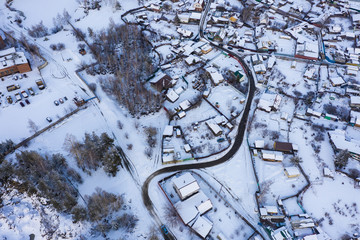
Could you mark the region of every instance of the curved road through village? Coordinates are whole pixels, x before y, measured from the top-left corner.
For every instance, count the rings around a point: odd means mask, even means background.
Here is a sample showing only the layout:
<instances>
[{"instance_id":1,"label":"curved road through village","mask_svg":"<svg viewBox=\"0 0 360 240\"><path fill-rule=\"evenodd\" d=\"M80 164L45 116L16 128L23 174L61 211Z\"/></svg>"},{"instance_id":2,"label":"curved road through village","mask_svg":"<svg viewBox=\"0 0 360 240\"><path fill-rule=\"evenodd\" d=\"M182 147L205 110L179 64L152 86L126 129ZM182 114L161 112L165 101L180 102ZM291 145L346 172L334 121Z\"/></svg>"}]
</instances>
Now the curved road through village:
<instances>
[{"instance_id":1,"label":"curved road through village","mask_svg":"<svg viewBox=\"0 0 360 240\"><path fill-rule=\"evenodd\" d=\"M157 176L161 174L184 170L197 169L207 168L221 164L231 159L241 146L242 145L246 129L249 114L255 90L255 84L253 76L251 71L242 58L236 54L213 43L209 42L213 47L216 47L236 58L241 64L248 79L249 83L249 87L248 91L246 104L238 127L238 131L233 144L230 150L222 157L218 159L210 161L190 164L175 165L173 166L165 167L156 171L149 176L145 181L142 187L142 195L143 201L145 205L152 217L156 220L158 224L162 224L154 209L154 207L149 195L149 185L152 180ZM208 1L204 11L202 17L200 24L200 36L203 37L203 27L208 10L210 5L210 1ZM251 226L255 231L262 235L262 234L257 231L255 226Z\"/></svg>"}]
</instances>

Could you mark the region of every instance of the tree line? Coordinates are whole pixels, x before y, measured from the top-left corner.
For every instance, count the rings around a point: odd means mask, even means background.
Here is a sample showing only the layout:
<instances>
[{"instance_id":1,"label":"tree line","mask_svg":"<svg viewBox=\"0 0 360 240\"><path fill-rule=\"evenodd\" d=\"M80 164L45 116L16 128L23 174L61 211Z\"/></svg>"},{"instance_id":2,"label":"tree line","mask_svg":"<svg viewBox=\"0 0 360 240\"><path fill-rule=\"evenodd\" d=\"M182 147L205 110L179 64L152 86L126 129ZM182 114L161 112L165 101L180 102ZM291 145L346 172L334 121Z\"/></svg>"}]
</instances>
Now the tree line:
<instances>
[{"instance_id":1,"label":"tree line","mask_svg":"<svg viewBox=\"0 0 360 240\"><path fill-rule=\"evenodd\" d=\"M57 211L70 213L72 209L77 203L78 192L75 190L74 186L76 186L83 181L81 177L73 168L69 167L63 155L59 154L41 156L37 151L25 151L16 154L16 161L13 163L3 160L0 166L0 181L7 189L16 188L19 192L26 193L30 196L34 195L43 197L47 199L48 203L52 205Z\"/></svg>"},{"instance_id":2,"label":"tree line","mask_svg":"<svg viewBox=\"0 0 360 240\"><path fill-rule=\"evenodd\" d=\"M93 43L91 47L94 57L98 61L99 65L93 65L86 71L91 74L100 73L111 73L114 75L98 78L103 90L114 97L120 105L125 106L133 116L138 116L142 114L147 114L159 110L161 106L163 99L161 94L146 88L144 84L149 76L153 74L156 68L156 63L154 63L152 53L152 47L138 26L132 25L118 25L111 21L109 28L98 33L92 33L93 37Z\"/></svg>"}]
</instances>

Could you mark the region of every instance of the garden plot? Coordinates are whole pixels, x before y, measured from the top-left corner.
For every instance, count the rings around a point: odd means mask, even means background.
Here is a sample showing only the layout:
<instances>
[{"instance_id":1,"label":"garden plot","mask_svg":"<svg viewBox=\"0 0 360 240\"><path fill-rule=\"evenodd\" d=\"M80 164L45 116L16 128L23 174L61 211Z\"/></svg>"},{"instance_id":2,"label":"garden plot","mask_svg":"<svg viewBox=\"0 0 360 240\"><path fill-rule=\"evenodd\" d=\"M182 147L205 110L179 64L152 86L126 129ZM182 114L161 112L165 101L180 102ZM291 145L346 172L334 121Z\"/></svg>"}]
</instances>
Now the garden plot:
<instances>
[{"instance_id":1,"label":"garden plot","mask_svg":"<svg viewBox=\"0 0 360 240\"><path fill-rule=\"evenodd\" d=\"M287 132L281 133L280 122L284 122L285 120L280 119L281 113L277 112L278 113L268 113L261 110L257 109L254 114L255 116L252 122L249 137L249 142L253 142L256 140L263 140L270 146L272 146L274 141L286 141Z\"/></svg>"},{"instance_id":2,"label":"garden plot","mask_svg":"<svg viewBox=\"0 0 360 240\"><path fill-rule=\"evenodd\" d=\"M316 91L316 82L310 80L304 81L303 77L307 64L302 62L296 62L295 68L292 68L292 61L288 61L280 59L277 59L277 62L274 67L268 81L268 85L277 88L279 88L288 95L300 97L302 95L306 95L310 91Z\"/></svg>"},{"instance_id":3,"label":"garden plot","mask_svg":"<svg viewBox=\"0 0 360 240\"><path fill-rule=\"evenodd\" d=\"M352 158L349 158L348 162L344 170L343 168L342 171L347 173L352 177L355 179L360 178L360 163L359 161ZM360 186L359 183L354 183L356 184Z\"/></svg>"},{"instance_id":4,"label":"garden plot","mask_svg":"<svg viewBox=\"0 0 360 240\"><path fill-rule=\"evenodd\" d=\"M182 127L182 128L187 125L196 124L194 123L199 122L207 120L215 117L220 114L209 104L206 101L202 100L199 106L192 108L188 111L186 112L186 116L180 119L176 118L173 119L170 124L176 126L174 125L178 125ZM167 107L167 105L164 106Z\"/></svg>"},{"instance_id":5,"label":"garden plot","mask_svg":"<svg viewBox=\"0 0 360 240\"><path fill-rule=\"evenodd\" d=\"M279 53L293 55L295 54L295 50L296 42L295 40L291 38L289 39L283 39L279 37L282 36L288 36L281 32L269 30L265 30L264 35L258 39L260 40L258 41L271 41L277 45L278 46L277 53Z\"/></svg>"},{"instance_id":6,"label":"garden plot","mask_svg":"<svg viewBox=\"0 0 360 240\"><path fill-rule=\"evenodd\" d=\"M297 215L302 214L304 213L300 207L296 197L294 197L282 201L286 212L287 212L288 215Z\"/></svg>"},{"instance_id":7,"label":"garden plot","mask_svg":"<svg viewBox=\"0 0 360 240\"><path fill-rule=\"evenodd\" d=\"M210 61L209 64L213 64L212 65L225 71L229 70L233 72L237 71L241 71L243 70L239 62L235 59L231 57L227 54L223 52L221 52L223 53L212 60L214 61ZM244 73L243 75L245 75Z\"/></svg>"},{"instance_id":8,"label":"garden plot","mask_svg":"<svg viewBox=\"0 0 360 240\"><path fill-rule=\"evenodd\" d=\"M209 198L212 204L212 209L205 213L203 216L210 220L214 224L209 235L215 239L218 234L222 233L231 239L246 239L250 237L253 231L234 211L223 199L223 198L219 196L218 189L214 189L210 186L208 182L198 175L191 172L193 176L197 181L201 191ZM179 196L175 190L173 186L172 179L175 177L169 177L158 183L164 191L168 199L171 203L173 205L179 202L180 200ZM178 176L188 172L180 172L175 175Z\"/></svg>"},{"instance_id":9,"label":"garden plot","mask_svg":"<svg viewBox=\"0 0 360 240\"><path fill-rule=\"evenodd\" d=\"M312 109L316 111L321 113L335 115L340 120L345 121L349 118L350 114L350 99L347 97L339 97L338 95L331 93L325 93L321 95L320 95L318 100L312 105Z\"/></svg>"},{"instance_id":10,"label":"garden plot","mask_svg":"<svg viewBox=\"0 0 360 240\"><path fill-rule=\"evenodd\" d=\"M168 23L164 21L154 22L156 21L151 21L149 26L151 30L155 31L156 33L161 35L163 36L167 35L172 36L179 36L179 35L176 30L176 26L172 24Z\"/></svg>"},{"instance_id":11,"label":"garden plot","mask_svg":"<svg viewBox=\"0 0 360 240\"><path fill-rule=\"evenodd\" d=\"M161 46L157 48L156 47L156 51L160 53L162 57L164 63L165 62L166 62L170 60L175 56L173 52L171 50L171 44L167 44L162 46Z\"/></svg>"},{"instance_id":12,"label":"garden plot","mask_svg":"<svg viewBox=\"0 0 360 240\"><path fill-rule=\"evenodd\" d=\"M246 97L238 91L233 88L234 87L223 85L219 85L219 86L212 88L211 93L207 99L210 101L213 106L217 107L219 111L229 119L233 118L232 113L235 113L237 117L242 111L244 107L245 101L242 103L240 103L241 100L245 100Z\"/></svg>"},{"instance_id":13,"label":"garden plot","mask_svg":"<svg viewBox=\"0 0 360 240\"><path fill-rule=\"evenodd\" d=\"M181 128L174 128L173 136L164 137L163 142L163 153L162 157L163 159L163 163L175 161L187 160L192 159L191 149L190 145L190 150L186 149L185 145L187 144L185 140L181 131Z\"/></svg>"},{"instance_id":14,"label":"garden plot","mask_svg":"<svg viewBox=\"0 0 360 240\"><path fill-rule=\"evenodd\" d=\"M276 199L281 198L287 197L295 194L299 192L306 184L305 176L301 175L297 177L288 178L285 173L283 164L276 162L270 162L262 160L261 157L255 157L256 167L256 171L258 175L261 191L261 197L259 200L260 203L264 205L272 205L276 204ZM293 155L284 155L285 158L289 158Z\"/></svg>"},{"instance_id":15,"label":"garden plot","mask_svg":"<svg viewBox=\"0 0 360 240\"><path fill-rule=\"evenodd\" d=\"M333 180L326 178L322 185L313 185L303 194L302 201L303 205L308 214L313 217L318 221L321 228L333 239L340 239L347 234L351 235L353 233L359 231L360 225L359 203L360 193L359 189L355 189L352 180L341 174L335 174L335 179Z\"/></svg>"},{"instance_id":16,"label":"garden plot","mask_svg":"<svg viewBox=\"0 0 360 240\"><path fill-rule=\"evenodd\" d=\"M315 141L312 134L314 134L314 130L304 124L304 121L296 119L294 119L291 126L291 129L289 133L289 139L291 143L297 144L299 148L298 152L298 156L302 159L302 163L300 163L304 170L305 174L307 174L311 181L320 182L322 181L322 171L320 170L322 165L322 161L318 154L323 150L325 154L329 152L329 148L322 148L323 142L319 141Z\"/></svg>"},{"instance_id":17,"label":"garden plot","mask_svg":"<svg viewBox=\"0 0 360 240\"><path fill-rule=\"evenodd\" d=\"M50 123L45 118L50 117L54 122L77 108L72 99L76 96L80 96L87 100L88 96L81 90L80 86L75 85L67 78L62 79L60 80L53 77L52 70L55 64L50 64L45 68L43 70L42 75L45 80L46 88L40 91L35 82L36 80L42 79L36 68L32 72L26 73L28 77L26 78L16 80L8 79L1 83L2 89L5 85L4 93L7 94L2 98L2 102L6 101L6 96L10 95L14 101L12 104L4 103L4 108L1 109L0 116L0 132L7 134L1 134L0 141L4 141L6 139L11 139L16 143L40 130L48 125ZM19 102L15 102L15 94L23 90L27 91L28 96L27 98L22 97L22 101L25 106L21 107ZM5 87L12 84L20 84L20 89L8 93ZM35 93L33 97L27 89L31 87ZM31 104L25 104L25 99L27 99ZM60 97L63 101L62 105L59 101ZM55 99L58 103L58 105L54 104Z\"/></svg>"},{"instance_id":18,"label":"garden plot","mask_svg":"<svg viewBox=\"0 0 360 240\"><path fill-rule=\"evenodd\" d=\"M192 148L195 158L200 158L208 156L219 152L227 148L231 145L227 140L227 136L226 136L229 131L226 127L220 126L222 133L216 136L214 134L207 125L205 121L201 121L197 125L193 124L182 125L182 128L186 142L188 142Z\"/></svg>"}]
</instances>

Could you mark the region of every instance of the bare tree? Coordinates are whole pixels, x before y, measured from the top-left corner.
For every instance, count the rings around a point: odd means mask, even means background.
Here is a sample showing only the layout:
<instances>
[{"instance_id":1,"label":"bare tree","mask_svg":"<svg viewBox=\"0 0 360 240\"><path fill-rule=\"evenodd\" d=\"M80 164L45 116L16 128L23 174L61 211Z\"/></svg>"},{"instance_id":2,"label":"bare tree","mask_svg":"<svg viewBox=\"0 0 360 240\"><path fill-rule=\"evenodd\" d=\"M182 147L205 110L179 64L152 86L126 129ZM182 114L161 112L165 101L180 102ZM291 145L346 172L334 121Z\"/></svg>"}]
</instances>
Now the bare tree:
<instances>
[{"instance_id":1,"label":"bare tree","mask_svg":"<svg viewBox=\"0 0 360 240\"><path fill-rule=\"evenodd\" d=\"M347 165L349 157L350 157L350 154L348 150L347 149L345 150L340 150L339 152L336 156L334 162L336 168L341 169L345 167Z\"/></svg>"},{"instance_id":2,"label":"bare tree","mask_svg":"<svg viewBox=\"0 0 360 240\"><path fill-rule=\"evenodd\" d=\"M296 165L299 165L302 161L303 160L299 157L297 156L293 156L295 157L290 158L290 162Z\"/></svg>"},{"instance_id":3,"label":"bare tree","mask_svg":"<svg viewBox=\"0 0 360 240\"><path fill-rule=\"evenodd\" d=\"M181 225L181 221L177 213L177 212L174 207L169 204L167 204L164 208L166 222L168 222L170 226L174 227L177 226Z\"/></svg>"},{"instance_id":4,"label":"bare tree","mask_svg":"<svg viewBox=\"0 0 360 240\"><path fill-rule=\"evenodd\" d=\"M272 183L273 185L273 180L267 180L260 184L260 194L258 196L258 201L263 204L266 202L267 198L266 196L269 192L271 188Z\"/></svg>"},{"instance_id":5,"label":"bare tree","mask_svg":"<svg viewBox=\"0 0 360 240\"><path fill-rule=\"evenodd\" d=\"M30 130L32 133L36 133L39 129L39 127L30 119L28 119L28 126Z\"/></svg>"}]
</instances>

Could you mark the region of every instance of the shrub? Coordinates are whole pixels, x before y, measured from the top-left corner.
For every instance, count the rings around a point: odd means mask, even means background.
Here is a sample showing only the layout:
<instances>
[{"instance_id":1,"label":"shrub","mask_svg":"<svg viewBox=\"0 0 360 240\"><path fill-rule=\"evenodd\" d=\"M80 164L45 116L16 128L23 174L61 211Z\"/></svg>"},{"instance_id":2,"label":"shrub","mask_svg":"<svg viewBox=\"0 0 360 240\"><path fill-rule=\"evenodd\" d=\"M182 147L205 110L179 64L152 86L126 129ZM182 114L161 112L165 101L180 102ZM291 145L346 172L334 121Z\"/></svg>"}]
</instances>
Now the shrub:
<instances>
[{"instance_id":1,"label":"shrub","mask_svg":"<svg viewBox=\"0 0 360 240\"><path fill-rule=\"evenodd\" d=\"M88 85L91 91L94 92L95 92L97 87L96 83L91 83Z\"/></svg>"},{"instance_id":2,"label":"shrub","mask_svg":"<svg viewBox=\"0 0 360 240\"><path fill-rule=\"evenodd\" d=\"M337 108L331 104L325 104L324 103L323 108L326 113L336 115L337 113Z\"/></svg>"},{"instance_id":3,"label":"shrub","mask_svg":"<svg viewBox=\"0 0 360 240\"><path fill-rule=\"evenodd\" d=\"M349 157L350 157L350 152L349 154L348 150L340 150L338 154L336 156L334 162L336 168L341 169L345 167L347 165Z\"/></svg>"},{"instance_id":4,"label":"shrub","mask_svg":"<svg viewBox=\"0 0 360 240\"><path fill-rule=\"evenodd\" d=\"M48 29L43 23L43 21L42 20L39 24L31 26L28 30L28 33L31 37L38 38L44 37L48 35Z\"/></svg>"},{"instance_id":5,"label":"shrub","mask_svg":"<svg viewBox=\"0 0 360 240\"><path fill-rule=\"evenodd\" d=\"M355 179L360 177L360 171L357 169L349 169L349 175L353 178Z\"/></svg>"}]
</instances>

